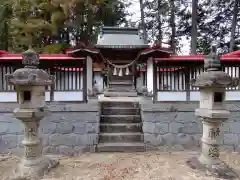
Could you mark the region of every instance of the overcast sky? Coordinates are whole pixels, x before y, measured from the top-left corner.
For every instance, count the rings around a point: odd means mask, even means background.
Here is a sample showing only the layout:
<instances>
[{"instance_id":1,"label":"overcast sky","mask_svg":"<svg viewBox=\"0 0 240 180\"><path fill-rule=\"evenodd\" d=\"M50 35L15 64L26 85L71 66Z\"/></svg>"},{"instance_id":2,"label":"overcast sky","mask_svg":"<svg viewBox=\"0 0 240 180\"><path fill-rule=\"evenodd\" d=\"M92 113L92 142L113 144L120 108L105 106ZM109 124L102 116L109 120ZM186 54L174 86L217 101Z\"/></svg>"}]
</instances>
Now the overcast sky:
<instances>
[{"instance_id":1,"label":"overcast sky","mask_svg":"<svg viewBox=\"0 0 240 180\"><path fill-rule=\"evenodd\" d=\"M135 21L139 21L140 19L140 11L139 0L131 0L132 4L133 3L128 9L129 12L133 14L131 17L128 18L130 19L134 22ZM190 46L189 41L186 40L186 38L183 38L182 42L183 46L181 49L182 52L181 55L188 55L190 51Z\"/></svg>"}]
</instances>

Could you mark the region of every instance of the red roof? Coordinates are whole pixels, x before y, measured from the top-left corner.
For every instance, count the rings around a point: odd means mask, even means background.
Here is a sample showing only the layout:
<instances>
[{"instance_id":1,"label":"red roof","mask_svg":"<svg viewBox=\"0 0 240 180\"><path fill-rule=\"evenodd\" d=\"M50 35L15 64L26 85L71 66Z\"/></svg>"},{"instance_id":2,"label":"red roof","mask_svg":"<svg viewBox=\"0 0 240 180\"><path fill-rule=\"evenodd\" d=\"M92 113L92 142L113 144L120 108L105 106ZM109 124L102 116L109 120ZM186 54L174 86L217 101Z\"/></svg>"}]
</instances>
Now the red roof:
<instances>
[{"instance_id":1,"label":"red roof","mask_svg":"<svg viewBox=\"0 0 240 180\"><path fill-rule=\"evenodd\" d=\"M147 59L146 56L154 57L159 56L169 57L171 53L168 49L164 49L157 46L155 46L153 47L147 48L139 52L139 53L136 58L138 60L142 59L146 60ZM65 49L67 50L66 53L69 54L73 54L78 53L78 56L90 56L94 59L102 60L106 60L105 59L100 50L95 48L92 48L84 47L82 48L74 49L68 48L70 49Z\"/></svg>"},{"instance_id":2,"label":"red roof","mask_svg":"<svg viewBox=\"0 0 240 180\"><path fill-rule=\"evenodd\" d=\"M80 57L76 58L71 56L67 54L40 54L40 59L43 60L82 60L86 58ZM6 51L0 50L0 60L22 60L23 56L23 54L13 54Z\"/></svg>"},{"instance_id":3,"label":"red roof","mask_svg":"<svg viewBox=\"0 0 240 180\"><path fill-rule=\"evenodd\" d=\"M96 49L87 48L85 49L77 49L73 50L72 48L67 48L64 50L69 51L68 54L40 54L40 59L47 60L66 60L66 59L71 60L75 60L86 59L83 57L72 57L71 54L78 51L85 51L89 53L97 54L101 52ZM204 56L202 55L185 55L183 56L172 56L160 58L155 58L155 61L202 61L204 60ZM0 60L21 60L23 55L21 54L13 54L3 50L0 50ZM239 50L229 53L228 53L220 57L222 61L236 61L240 60L240 50ZM151 48L148 48L139 53L141 54L139 55L146 55L150 54L154 52L163 52L169 55L170 51L161 49L154 47Z\"/></svg>"},{"instance_id":4,"label":"red roof","mask_svg":"<svg viewBox=\"0 0 240 180\"><path fill-rule=\"evenodd\" d=\"M204 56L202 55L194 55L196 56L190 55L186 56L186 55L184 56L171 56L168 58L155 58L155 61L204 61ZM231 55L224 55L220 57L221 61L236 61L240 60L240 55L238 56L236 55L232 56L234 55L229 56Z\"/></svg>"},{"instance_id":5,"label":"red roof","mask_svg":"<svg viewBox=\"0 0 240 180\"><path fill-rule=\"evenodd\" d=\"M97 55L101 57L101 52L97 49L85 48L87 49L77 49L73 50L72 48L69 48L64 50L69 51L68 54L40 54L40 59L43 60L81 60L85 59L84 57L80 57L76 58L71 56L72 53L79 51L83 51ZM154 60L159 62L160 61L177 61L181 62L192 61L190 62L196 61L196 62L200 61L204 61L204 56L202 55L185 55L183 56L172 56L160 58L155 58ZM23 56L22 54L12 54L6 51L2 50L0 50L0 60L2 61L15 60L22 60ZM239 51L235 51L230 53L228 53L220 57L221 61L240 61L240 49ZM156 52L156 53L161 52L166 53L167 56L170 52L167 50L163 50L159 48L155 47L151 47L153 48L148 48L140 52L139 56L143 55L148 55L153 53ZM180 67L176 68L160 68L158 71L164 72L175 71L185 68L183 67ZM68 68L68 72L69 71L82 71L82 68ZM67 68L64 68L56 67L57 69L65 71ZM141 68L140 70L141 72L146 71L146 68Z\"/></svg>"}]
</instances>

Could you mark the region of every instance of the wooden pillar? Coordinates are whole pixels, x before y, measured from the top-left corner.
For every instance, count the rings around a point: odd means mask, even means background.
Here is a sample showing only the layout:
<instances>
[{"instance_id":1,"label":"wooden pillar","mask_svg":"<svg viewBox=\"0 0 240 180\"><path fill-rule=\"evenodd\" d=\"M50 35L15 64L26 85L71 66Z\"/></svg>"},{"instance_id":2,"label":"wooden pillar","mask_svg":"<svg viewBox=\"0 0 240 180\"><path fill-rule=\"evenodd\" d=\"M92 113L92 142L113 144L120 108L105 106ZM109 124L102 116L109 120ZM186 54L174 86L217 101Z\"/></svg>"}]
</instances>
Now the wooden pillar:
<instances>
[{"instance_id":1,"label":"wooden pillar","mask_svg":"<svg viewBox=\"0 0 240 180\"><path fill-rule=\"evenodd\" d=\"M153 85L155 81L154 80L154 59L150 57L149 59L148 57L147 64L147 86L148 92L150 92L154 93Z\"/></svg>"},{"instance_id":2,"label":"wooden pillar","mask_svg":"<svg viewBox=\"0 0 240 180\"><path fill-rule=\"evenodd\" d=\"M107 76L106 83L107 85L106 89L110 88L109 87L109 82L111 79L110 80L112 72L110 68L111 68L108 62L107 67Z\"/></svg>"},{"instance_id":3,"label":"wooden pillar","mask_svg":"<svg viewBox=\"0 0 240 180\"><path fill-rule=\"evenodd\" d=\"M50 87L50 101L54 101L54 97L55 85L56 82L55 81ZM55 73L54 74L54 69L52 66L50 69L50 75L54 75ZM54 80L56 81L56 79Z\"/></svg>"},{"instance_id":4,"label":"wooden pillar","mask_svg":"<svg viewBox=\"0 0 240 180\"><path fill-rule=\"evenodd\" d=\"M238 70L238 78L240 78L240 66L238 64L236 65L237 67L236 71ZM238 86L237 85L236 90L239 91L239 88L240 86ZM237 73L236 73L236 77L237 77ZM224 72L225 72L225 71L224 70Z\"/></svg>"},{"instance_id":5,"label":"wooden pillar","mask_svg":"<svg viewBox=\"0 0 240 180\"><path fill-rule=\"evenodd\" d=\"M87 78L87 92L88 90L92 91L93 87L93 61L91 57L89 56L87 56L86 61L86 68L87 66L86 70L87 76L86 74Z\"/></svg>"},{"instance_id":6,"label":"wooden pillar","mask_svg":"<svg viewBox=\"0 0 240 180\"><path fill-rule=\"evenodd\" d=\"M186 100L189 101L190 101L190 68L187 68L185 72L185 82L186 96Z\"/></svg>"},{"instance_id":7,"label":"wooden pillar","mask_svg":"<svg viewBox=\"0 0 240 180\"><path fill-rule=\"evenodd\" d=\"M83 65L83 101L86 102L88 101L87 94L87 60L86 59L82 61Z\"/></svg>"},{"instance_id":8,"label":"wooden pillar","mask_svg":"<svg viewBox=\"0 0 240 180\"><path fill-rule=\"evenodd\" d=\"M132 82L132 87L135 91L136 87L136 63L133 63L131 67L132 68L132 72L130 72L132 75L132 80L133 84Z\"/></svg>"},{"instance_id":9,"label":"wooden pillar","mask_svg":"<svg viewBox=\"0 0 240 180\"><path fill-rule=\"evenodd\" d=\"M158 96L157 93L157 64L155 60L153 58L153 101L156 101Z\"/></svg>"}]
</instances>

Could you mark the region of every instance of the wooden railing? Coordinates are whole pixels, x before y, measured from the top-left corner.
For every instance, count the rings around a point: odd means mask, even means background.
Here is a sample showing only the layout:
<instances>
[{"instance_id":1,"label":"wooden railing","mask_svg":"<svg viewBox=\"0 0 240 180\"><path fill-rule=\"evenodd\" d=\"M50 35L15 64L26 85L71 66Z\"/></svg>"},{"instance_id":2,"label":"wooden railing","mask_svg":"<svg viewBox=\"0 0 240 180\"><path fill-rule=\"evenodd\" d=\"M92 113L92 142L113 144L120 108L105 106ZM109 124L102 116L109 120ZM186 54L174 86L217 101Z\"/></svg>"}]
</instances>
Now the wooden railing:
<instances>
[{"instance_id":1,"label":"wooden railing","mask_svg":"<svg viewBox=\"0 0 240 180\"><path fill-rule=\"evenodd\" d=\"M168 97L172 91L172 93L176 92L183 93L182 96L186 96L185 100L189 100L196 96L193 92L198 92L199 88L191 85L190 81L197 78L204 71L204 67L203 61L199 61L187 62L184 61L180 62L162 61L164 62L154 62L154 75L153 79L154 83L154 96L155 100L159 99L160 95L165 96L164 93L168 93ZM227 62L222 62L222 70L227 73L232 77L240 78L240 62L235 61ZM240 92L240 87L239 86L235 87L230 87L226 88L226 92ZM178 96L176 93L174 95ZM182 99L184 98L179 98Z\"/></svg>"},{"instance_id":2,"label":"wooden railing","mask_svg":"<svg viewBox=\"0 0 240 180\"><path fill-rule=\"evenodd\" d=\"M203 71L204 73L204 68L200 66L194 67L164 67L158 66L157 69L158 69L157 74L157 91L184 91L188 90L193 91L199 91L199 88L197 87L192 86L190 82L191 79L196 79ZM240 77L239 75L240 71L240 66L236 67L230 66L224 66L222 69L232 77ZM228 87L227 90L230 91L240 91L239 86L235 87Z\"/></svg>"},{"instance_id":3,"label":"wooden railing","mask_svg":"<svg viewBox=\"0 0 240 180\"><path fill-rule=\"evenodd\" d=\"M52 86L46 87L46 92L50 92L50 100L54 100L54 92L74 92L79 91L83 92L83 100L85 101L87 99L86 80L87 82L86 71L86 61L76 61L74 62L66 61L60 60L62 61L55 61L57 62L49 61L40 61L40 65L39 68L43 69L49 73L50 74L55 76L55 82ZM6 62L0 62L0 92L11 92L15 91L14 87L11 85L7 84L5 78L5 74L11 73L11 74L17 69L22 67L21 63L18 59L18 61L14 61L5 63Z\"/></svg>"}]
</instances>

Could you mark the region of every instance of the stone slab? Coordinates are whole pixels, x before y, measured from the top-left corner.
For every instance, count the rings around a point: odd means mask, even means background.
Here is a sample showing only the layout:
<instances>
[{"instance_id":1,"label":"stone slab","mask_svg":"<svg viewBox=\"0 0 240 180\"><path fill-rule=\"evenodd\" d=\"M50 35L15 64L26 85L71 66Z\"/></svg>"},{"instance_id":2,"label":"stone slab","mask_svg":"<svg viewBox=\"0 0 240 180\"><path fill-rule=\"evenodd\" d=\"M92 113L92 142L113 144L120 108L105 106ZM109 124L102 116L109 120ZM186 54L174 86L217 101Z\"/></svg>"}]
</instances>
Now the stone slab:
<instances>
[{"instance_id":1,"label":"stone slab","mask_svg":"<svg viewBox=\"0 0 240 180\"><path fill-rule=\"evenodd\" d=\"M45 156L41 158L38 163L36 163L33 165L29 166L24 164L25 163L20 163L16 173L11 179L12 180L26 179L26 180L30 179L28 180L36 179L34 180L40 179L42 178L44 174L50 171L50 169L54 168L55 167L59 164L59 162L55 157L54 159L48 156Z\"/></svg>"},{"instance_id":2,"label":"stone slab","mask_svg":"<svg viewBox=\"0 0 240 180\"><path fill-rule=\"evenodd\" d=\"M210 175L219 178L230 179L234 179L239 178L238 174L235 172L223 162L217 165L208 166L204 165L199 162L198 158L194 157L193 158L187 161L187 165L193 169L197 169L205 172L207 174L205 175Z\"/></svg>"}]
</instances>

